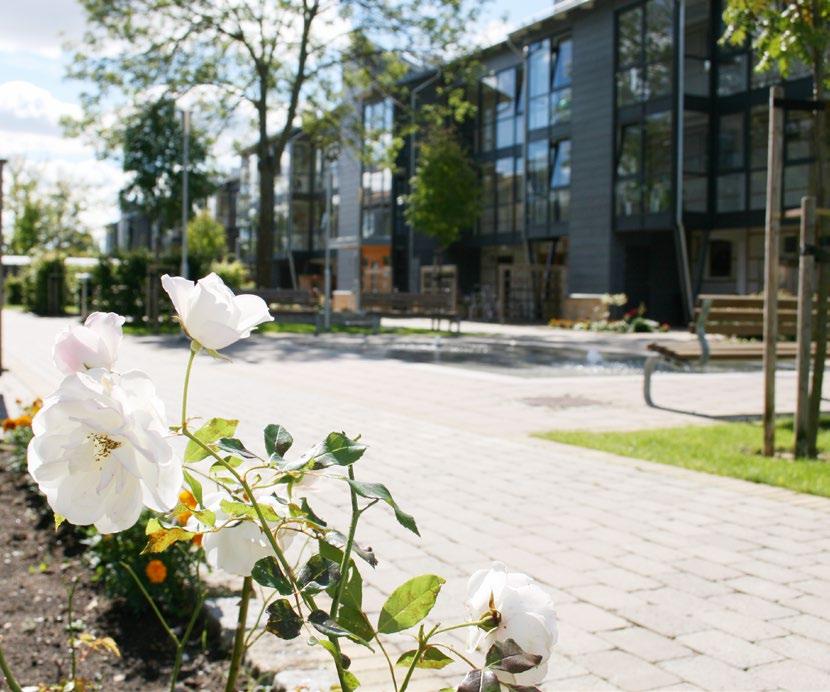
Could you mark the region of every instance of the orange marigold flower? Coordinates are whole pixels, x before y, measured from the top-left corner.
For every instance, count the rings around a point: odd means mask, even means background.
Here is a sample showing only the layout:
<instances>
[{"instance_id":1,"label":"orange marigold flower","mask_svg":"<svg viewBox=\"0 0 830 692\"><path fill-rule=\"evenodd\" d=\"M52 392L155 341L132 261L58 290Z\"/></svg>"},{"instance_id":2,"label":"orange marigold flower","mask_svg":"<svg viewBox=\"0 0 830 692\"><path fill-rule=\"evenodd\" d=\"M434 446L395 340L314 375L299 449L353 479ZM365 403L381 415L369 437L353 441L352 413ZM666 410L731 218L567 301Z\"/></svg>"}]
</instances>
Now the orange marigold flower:
<instances>
[{"instance_id":1,"label":"orange marigold flower","mask_svg":"<svg viewBox=\"0 0 830 692\"><path fill-rule=\"evenodd\" d=\"M185 511L180 512L175 515L177 523L181 526L185 526L191 517L192 516L191 512L185 510Z\"/></svg>"},{"instance_id":2,"label":"orange marigold flower","mask_svg":"<svg viewBox=\"0 0 830 692\"><path fill-rule=\"evenodd\" d=\"M201 547L202 545L203 538L203 534L201 533L196 533L191 540L193 545L197 547Z\"/></svg>"},{"instance_id":3,"label":"orange marigold flower","mask_svg":"<svg viewBox=\"0 0 830 692\"><path fill-rule=\"evenodd\" d=\"M187 490L182 490L179 494L179 501L184 505L190 509L195 509L197 505L196 499L192 493Z\"/></svg>"},{"instance_id":4,"label":"orange marigold flower","mask_svg":"<svg viewBox=\"0 0 830 692\"><path fill-rule=\"evenodd\" d=\"M15 420L18 427L31 427L32 421L31 416L23 414Z\"/></svg>"},{"instance_id":5,"label":"orange marigold flower","mask_svg":"<svg viewBox=\"0 0 830 692\"><path fill-rule=\"evenodd\" d=\"M16 419L7 418L2 421L2 427L3 431L10 431L16 429Z\"/></svg>"},{"instance_id":6,"label":"orange marigold flower","mask_svg":"<svg viewBox=\"0 0 830 692\"><path fill-rule=\"evenodd\" d=\"M161 560L157 559L152 559L147 564L145 568L145 573L149 581L154 584L159 584L164 582L167 577L167 568Z\"/></svg>"}]
</instances>

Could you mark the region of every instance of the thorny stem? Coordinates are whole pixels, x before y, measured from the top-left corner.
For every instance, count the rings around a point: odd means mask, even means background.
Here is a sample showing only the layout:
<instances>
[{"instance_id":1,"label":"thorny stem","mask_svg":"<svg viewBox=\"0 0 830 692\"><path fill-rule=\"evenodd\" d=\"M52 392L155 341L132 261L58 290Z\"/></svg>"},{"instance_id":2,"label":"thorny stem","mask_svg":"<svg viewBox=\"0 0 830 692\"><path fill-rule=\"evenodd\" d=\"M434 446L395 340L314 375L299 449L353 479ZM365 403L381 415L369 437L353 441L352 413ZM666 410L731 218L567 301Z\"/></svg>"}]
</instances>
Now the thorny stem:
<instances>
[{"instance_id":1,"label":"thorny stem","mask_svg":"<svg viewBox=\"0 0 830 692\"><path fill-rule=\"evenodd\" d=\"M393 663L377 632L375 632L373 636L385 658L387 663L395 692L398 692L398 686Z\"/></svg>"},{"instance_id":2,"label":"thorny stem","mask_svg":"<svg viewBox=\"0 0 830 692\"><path fill-rule=\"evenodd\" d=\"M234 692L238 675L245 652L245 639L247 620L248 607L252 591L252 578L249 576L244 578L238 617L235 634L233 650L230 666L228 671L228 675L225 692Z\"/></svg>"},{"instance_id":3,"label":"thorny stem","mask_svg":"<svg viewBox=\"0 0 830 692\"><path fill-rule=\"evenodd\" d=\"M22 689L13 675L7 663L3 654L2 647L0 647L0 670L3 674L11 692L22 692Z\"/></svg>"},{"instance_id":4,"label":"thorny stem","mask_svg":"<svg viewBox=\"0 0 830 692\"><path fill-rule=\"evenodd\" d=\"M489 623L489 618L483 618L482 620L462 623L455 625L442 628L435 627L424 636L419 636L418 648L414 657L407 671L406 675L400 688L400 692L404 692L407 688L416 667L422 656L428 647L429 640L436 635L467 627L479 626ZM467 659L461 656L466 662L471 663Z\"/></svg>"},{"instance_id":5,"label":"thorny stem","mask_svg":"<svg viewBox=\"0 0 830 692\"><path fill-rule=\"evenodd\" d=\"M165 631L174 643L177 649L180 647L180 640L170 627L151 596L146 589L130 565L122 561L120 563L123 568L127 570L151 607Z\"/></svg>"},{"instance_id":6,"label":"thorny stem","mask_svg":"<svg viewBox=\"0 0 830 692\"><path fill-rule=\"evenodd\" d=\"M190 432L187 426L187 398L192 367L196 355L201 348L192 342L185 375L184 386L182 401L181 431L183 435L194 442L223 466L243 488L257 515L261 528L267 539L277 559L290 582L297 598L298 610L300 596L312 611L318 609L313 596L301 593L293 570L277 542L249 484L229 463L206 444ZM333 637L333 643L336 653L333 658L341 687L345 692L349 689L346 679L341 657L339 642Z\"/></svg>"},{"instance_id":7,"label":"thorny stem","mask_svg":"<svg viewBox=\"0 0 830 692\"><path fill-rule=\"evenodd\" d=\"M67 627L69 634L70 658L70 667L71 681L74 685L77 674L77 661L75 636L73 622L73 603L74 595L77 585L77 581L73 580L68 592L67 609Z\"/></svg>"},{"instance_id":8,"label":"thorny stem","mask_svg":"<svg viewBox=\"0 0 830 692\"><path fill-rule=\"evenodd\" d=\"M174 692L177 683L177 679L181 668L184 650L189 640L199 615L201 612L205 597L205 593L200 593L193 611L177 648L171 678L170 692Z\"/></svg>"}]
</instances>

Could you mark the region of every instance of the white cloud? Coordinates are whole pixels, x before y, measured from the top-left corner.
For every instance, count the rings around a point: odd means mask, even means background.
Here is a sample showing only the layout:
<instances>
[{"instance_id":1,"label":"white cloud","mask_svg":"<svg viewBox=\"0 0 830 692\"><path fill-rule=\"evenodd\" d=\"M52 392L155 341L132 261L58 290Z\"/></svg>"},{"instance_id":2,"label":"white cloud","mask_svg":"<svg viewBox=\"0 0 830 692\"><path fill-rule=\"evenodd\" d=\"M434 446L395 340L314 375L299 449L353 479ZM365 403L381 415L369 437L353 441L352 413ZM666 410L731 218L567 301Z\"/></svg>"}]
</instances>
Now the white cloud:
<instances>
[{"instance_id":1,"label":"white cloud","mask_svg":"<svg viewBox=\"0 0 830 692\"><path fill-rule=\"evenodd\" d=\"M60 131L59 121L62 116L79 116L81 112L79 105L57 99L48 91L29 82L17 80L0 83L0 129L13 132L58 135Z\"/></svg>"},{"instance_id":2,"label":"white cloud","mask_svg":"<svg viewBox=\"0 0 830 692\"><path fill-rule=\"evenodd\" d=\"M82 36L85 23L83 10L75 0L4 0L0 5L0 51L12 53L23 52L56 59L61 57L61 43L65 40L77 40Z\"/></svg>"}]
</instances>

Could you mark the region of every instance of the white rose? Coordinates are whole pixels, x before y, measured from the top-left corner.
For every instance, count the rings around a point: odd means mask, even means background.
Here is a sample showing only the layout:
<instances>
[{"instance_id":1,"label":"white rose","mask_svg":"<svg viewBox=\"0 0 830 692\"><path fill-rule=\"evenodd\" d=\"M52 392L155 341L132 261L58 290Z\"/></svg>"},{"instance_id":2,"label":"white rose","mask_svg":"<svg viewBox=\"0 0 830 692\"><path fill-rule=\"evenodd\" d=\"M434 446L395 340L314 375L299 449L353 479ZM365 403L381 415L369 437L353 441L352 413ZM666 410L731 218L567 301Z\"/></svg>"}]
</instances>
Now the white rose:
<instances>
[{"instance_id":1,"label":"white rose","mask_svg":"<svg viewBox=\"0 0 830 692\"><path fill-rule=\"evenodd\" d=\"M125 317L112 313L95 312L90 314L83 325L72 325L57 335L53 348L53 359L57 368L66 375L95 368L112 369L117 356L117 352L123 337L122 326L125 321Z\"/></svg>"},{"instance_id":2,"label":"white rose","mask_svg":"<svg viewBox=\"0 0 830 692\"><path fill-rule=\"evenodd\" d=\"M162 276L161 281L164 289L170 297L186 333L194 340L207 349L219 350L247 337L256 326L273 319L265 302L256 295L235 295L214 272L194 283L181 277Z\"/></svg>"},{"instance_id":3,"label":"white rose","mask_svg":"<svg viewBox=\"0 0 830 692\"><path fill-rule=\"evenodd\" d=\"M76 525L94 525L102 534L126 530L136 522L144 506L164 512L175 506L183 479L182 465L169 444L164 407L147 375L136 370L119 376L102 369L67 376L53 395L47 398L32 423L34 435L28 449L28 469L54 511Z\"/></svg>"},{"instance_id":4,"label":"white rose","mask_svg":"<svg viewBox=\"0 0 830 692\"><path fill-rule=\"evenodd\" d=\"M468 644L470 651L487 651L493 643L512 639L527 653L543 657L540 665L528 671L514 675L503 671L496 671L499 678L503 683L531 686L542 682L546 674L551 651L557 640L556 614L551 596L524 573L508 572L504 564L495 562L491 570L480 570L473 574L468 584L467 605L474 621L488 616L492 602L499 615L499 625L487 632L479 628L470 628Z\"/></svg>"},{"instance_id":5,"label":"white rose","mask_svg":"<svg viewBox=\"0 0 830 692\"><path fill-rule=\"evenodd\" d=\"M205 530L202 545L205 551L206 559L210 566L238 576L250 576L256 562L273 554L273 549L258 523L250 520L241 520L237 523L225 526L216 531ZM205 506L215 513L217 527L223 523L227 516L221 509L221 500L228 497L223 492L205 498ZM281 530L276 536L278 543L283 550L289 546L293 538L292 534ZM260 504L268 502L264 495L258 495L257 500Z\"/></svg>"}]
</instances>

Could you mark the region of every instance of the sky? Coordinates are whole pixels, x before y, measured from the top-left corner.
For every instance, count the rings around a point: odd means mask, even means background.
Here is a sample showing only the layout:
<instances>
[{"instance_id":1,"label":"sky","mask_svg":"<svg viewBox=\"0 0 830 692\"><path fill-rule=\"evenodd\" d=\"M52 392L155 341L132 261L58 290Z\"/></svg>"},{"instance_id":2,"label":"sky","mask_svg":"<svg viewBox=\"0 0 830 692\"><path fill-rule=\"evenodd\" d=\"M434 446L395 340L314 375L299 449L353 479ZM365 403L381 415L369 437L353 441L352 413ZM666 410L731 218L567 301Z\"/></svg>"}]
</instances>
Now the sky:
<instances>
[{"instance_id":1,"label":"sky","mask_svg":"<svg viewBox=\"0 0 830 692\"><path fill-rule=\"evenodd\" d=\"M78 114L80 85L64 77L67 55L62 49L64 42L81 38L84 25L83 13L75 0L29 0L25 2L0 2L0 158L23 159L46 180L67 178L87 191L88 199L84 220L98 238L102 237L105 225L118 219L117 192L124 184L124 177L117 162L97 159L91 145L81 140L64 137L59 124L61 116ZM480 24L479 31L483 41L501 39L508 28L517 26L552 7L552 0L493 0Z\"/></svg>"}]
</instances>

